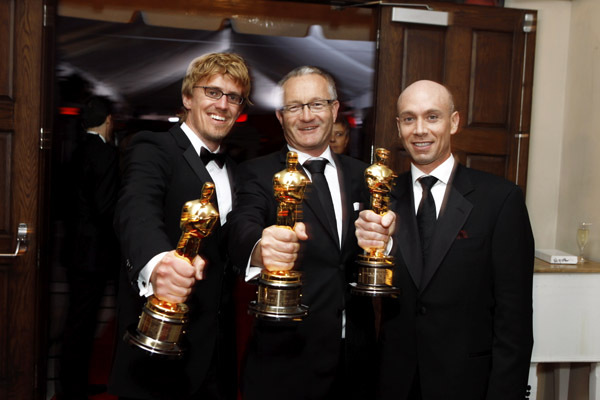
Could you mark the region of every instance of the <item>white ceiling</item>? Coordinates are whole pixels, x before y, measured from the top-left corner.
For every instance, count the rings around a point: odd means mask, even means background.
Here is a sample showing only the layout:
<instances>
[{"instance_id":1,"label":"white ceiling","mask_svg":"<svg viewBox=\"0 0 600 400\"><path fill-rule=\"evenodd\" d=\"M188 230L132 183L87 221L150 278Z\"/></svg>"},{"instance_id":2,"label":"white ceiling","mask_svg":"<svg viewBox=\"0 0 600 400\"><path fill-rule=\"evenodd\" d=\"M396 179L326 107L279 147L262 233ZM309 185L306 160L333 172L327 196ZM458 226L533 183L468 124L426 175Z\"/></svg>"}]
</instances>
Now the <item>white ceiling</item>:
<instances>
[{"instance_id":1,"label":"white ceiling","mask_svg":"<svg viewBox=\"0 0 600 400\"><path fill-rule=\"evenodd\" d=\"M124 110L133 114L147 114L174 115L181 105L180 92L181 80L190 61L200 55L216 51L230 51L242 55L250 65L253 82L251 99L255 105L250 109L250 113L272 112L274 106L272 93L277 81L290 70L301 65L314 65L329 71L337 81L339 99L350 108L363 109L371 106L375 56L375 43L371 41L330 39L324 37L323 28L317 25L301 27L292 25L287 26L252 22L251 28L261 27L261 32L269 35L241 33L250 29L235 19L221 21L218 30L186 29L160 25L178 25L177 19L170 19L168 24L160 23L166 19L154 15L139 13L132 19L123 18L126 22L117 22L60 16L57 22L57 65L59 78L76 73L91 82L96 93L110 96L121 104ZM282 36L282 32L296 35L306 33L302 37ZM181 22L185 27L190 24Z\"/></svg>"}]
</instances>

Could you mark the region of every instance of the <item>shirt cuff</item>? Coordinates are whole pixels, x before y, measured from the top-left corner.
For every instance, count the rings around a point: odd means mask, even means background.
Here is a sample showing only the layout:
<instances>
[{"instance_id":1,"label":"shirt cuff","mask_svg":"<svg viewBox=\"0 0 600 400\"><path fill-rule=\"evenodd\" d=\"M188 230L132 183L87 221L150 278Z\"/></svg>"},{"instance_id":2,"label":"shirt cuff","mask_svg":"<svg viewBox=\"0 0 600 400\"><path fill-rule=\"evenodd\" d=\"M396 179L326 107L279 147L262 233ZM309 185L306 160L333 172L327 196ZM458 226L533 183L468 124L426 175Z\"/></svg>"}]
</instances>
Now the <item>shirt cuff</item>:
<instances>
[{"instance_id":1,"label":"shirt cuff","mask_svg":"<svg viewBox=\"0 0 600 400\"><path fill-rule=\"evenodd\" d=\"M249 258L247 263L245 277L245 282L249 282L249 281L257 278L260 274L262 270L262 268L260 267L252 266L251 263L252 254L256 248L256 247L260 242L260 238L253 247Z\"/></svg>"},{"instance_id":2,"label":"shirt cuff","mask_svg":"<svg viewBox=\"0 0 600 400\"><path fill-rule=\"evenodd\" d=\"M168 252L162 252L153 257L142 269L139 273L137 282L139 290L139 295L143 297L148 297L154 294L150 279L153 271L156 266Z\"/></svg>"},{"instance_id":3,"label":"shirt cuff","mask_svg":"<svg viewBox=\"0 0 600 400\"><path fill-rule=\"evenodd\" d=\"M390 237L390 238L385 249L385 255L390 255L391 252L393 247L393 237Z\"/></svg>"}]
</instances>

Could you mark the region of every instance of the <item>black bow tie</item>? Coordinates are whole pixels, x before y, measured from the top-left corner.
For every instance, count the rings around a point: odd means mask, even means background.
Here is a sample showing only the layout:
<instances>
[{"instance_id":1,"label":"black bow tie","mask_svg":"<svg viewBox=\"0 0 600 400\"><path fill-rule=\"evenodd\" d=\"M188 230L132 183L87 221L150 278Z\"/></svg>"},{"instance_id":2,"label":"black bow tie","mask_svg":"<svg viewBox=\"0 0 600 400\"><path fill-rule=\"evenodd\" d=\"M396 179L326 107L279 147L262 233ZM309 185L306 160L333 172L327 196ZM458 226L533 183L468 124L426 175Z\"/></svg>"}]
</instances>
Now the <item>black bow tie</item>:
<instances>
[{"instance_id":1,"label":"black bow tie","mask_svg":"<svg viewBox=\"0 0 600 400\"><path fill-rule=\"evenodd\" d=\"M222 168L225 162L225 154L221 153L213 153L204 147L201 147L200 157L204 165L206 165L211 161L215 161L219 167L220 168Z\"/></svg>"}]
</instances>

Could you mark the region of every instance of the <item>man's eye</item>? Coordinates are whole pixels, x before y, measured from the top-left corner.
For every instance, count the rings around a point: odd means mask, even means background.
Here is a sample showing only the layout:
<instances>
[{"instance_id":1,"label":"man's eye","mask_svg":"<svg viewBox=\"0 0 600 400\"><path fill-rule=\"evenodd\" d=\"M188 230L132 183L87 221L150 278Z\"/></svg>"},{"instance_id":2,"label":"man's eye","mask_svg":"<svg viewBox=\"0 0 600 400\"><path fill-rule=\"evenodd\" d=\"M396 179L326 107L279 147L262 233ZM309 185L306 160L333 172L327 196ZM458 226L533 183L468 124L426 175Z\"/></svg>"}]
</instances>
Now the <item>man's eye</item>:
<instances>
[{"instance_id":1,"label":"man's eye","mask_svg":"<svg viewBox=\"0 0 600 400\"><path fill-rule=\"evenodd\" d=\"M317 109L323 108L325 105L325 103L323 102L314 102L310 103L310 108Z\"/></svg>"},{"instance_id":2,"label":"man's eye","mask_svg":"<svg viewBox=\"0 0 600 400\"><path fill-rule=\"evenodd\" d=\"M220 96L221 92L219 90L215 89L207 88L209 89L206 89L207 94L212 97L216 97Z\"/></svg>"},{"instance_id":3,"label":"man's eye","mask_svg":"<svg viewBox=\"0 0 600 400\"><path fill-rule=\"evenodd\" d=\"M240 95L234 94L229 94L228 96L231 101L236 102L236 103L241 102L242 97Z\"/></svg>"},{"instance_id":4,"label":"man's eye","mask_svg":"<svg viewBox=\"0 0 600 400\"><path fill-rule=\"evenodd\" d=\"M300 108L302 106L298 105L290 105L286 107L287 111L292 112L297 112Z\"/></svg>"},{"instance_id":5,"label":"man's eye","mask_svg":"<svg viewBox=\"0 0 600 400\"><path fill-rule=\"evenodd\" d=\"M431 115L427 118L430 120L437 120L439 118L438 115Z\"/></svg>"}]
</instances>

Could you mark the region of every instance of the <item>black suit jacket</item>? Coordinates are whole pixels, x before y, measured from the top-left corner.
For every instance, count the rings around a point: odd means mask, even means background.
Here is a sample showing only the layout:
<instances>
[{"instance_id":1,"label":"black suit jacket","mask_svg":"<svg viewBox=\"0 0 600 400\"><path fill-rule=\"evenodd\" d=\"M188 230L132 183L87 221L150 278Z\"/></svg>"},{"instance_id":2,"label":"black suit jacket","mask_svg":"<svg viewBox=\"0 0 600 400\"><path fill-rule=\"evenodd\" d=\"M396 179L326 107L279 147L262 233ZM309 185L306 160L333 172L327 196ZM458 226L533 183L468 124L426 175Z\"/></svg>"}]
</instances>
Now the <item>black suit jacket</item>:
<instances>
[{"instance_id":1,"label":"black suit jacket","mask_svg":"<svg viewBox=\"0 0 600 400\"><path fill-rule=\"evenodd\" d=\"M197 282L187 304L190 309L190 320L185 338L188 349L183 360L175 361L152 356L120 340L127 328L136 325L146 299L140 297L137 281L140 270L158 253L174 250L181 235L180 224L181 210L186 201L200 199L203 183L212 180L191 143L178 125L165 132L140 132L133 138L126 157L123 181L115 219L126 267L122 268L118 299L118 341L109 388L111 392L126 397L150 399L180 399L196 391L203 385L208 374L217 372L224 386L235 392L235 371L229 285L226 268L225 250L223 246L224 228L218 224L210 236L202 240L200 252L208 261L203 280ZM229 172L234 169L229 159L226 164ZM216 193L212 201L216 203Z\"/></svg>"},{"instance_id":2,"label":"black suit jacket","mask_svg":"<svg viewBox=\"0 0 600 400\"><path fill-rule=\"evenodd\" d=\"M303 271L302 303L309 305L309 315L301 322L295 323L255 321L242 377L242 391L245 399L332 399L332 390L340 358L342 327L342 311L346 308L346 338L349 346L343 351L360 347L366 331L355 327L362 323L356 316L362 316L358 310L362 305L368 314L369 298L351 299L348 295L348 283L353 269L352 264L359 251L354 233L354 222L359 214L354 205L368 204L368 196L363 176L366 164L346 156L335 156L341 190L343 206L343 221L342 248L336 241L318 198L309 184L306 190L302 208L302 220L306 225L309 239L302 243L296 269ZM240 164L236 174L236 201L230 217L229 248L233 264L243 273L254 245L260 239L263 229L276 223L277 204L273 192L273 175L286 168L287 147L278 152ZM359 357L360 351L353 351L347 355L352 359Z\"/></svg>"},{"instance_id":3,"label":"black suit jacket","mask_svg":"<svg viewBox=\"0 0 600 400\"><path fill-rule=\"evenodd\" d=\"M112 223L119 187L119 172L118 151L114 146L107 144L96 134L85 133L80 143L74 153L70 166L70 195L65 197L70 206L66 218L69 238L68 242L72 246L67 253L69 257L69 267L80 272L91 273L104 272L107 277L115 275L118 270L119 253L118 245Z\"/></svg>"},{"instance_id":4,"label":"black suit jacket","mask_svg":"<svg viewBox=\"0 0 600 400\"><path fill-rule=\"evenodd\" d=\"M525 395L533 339L532 330L532 288L534 244L528 216L521 190L512 183L492 175L457 165L446 193L431 246L432 252L424 266L418 237L410 171L400 176L394 191L393 208L397 215L397 232L394 237L395 283L403 292L398 299L384 301L381 337L379 395L380 399L406 399L418 369L423 400L522 400Z\"/></svg>"}]
</instances>

